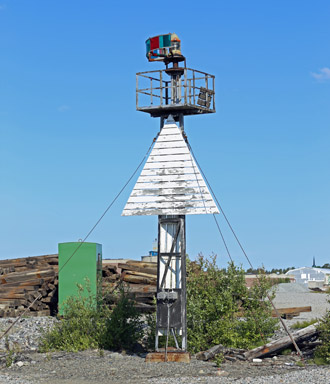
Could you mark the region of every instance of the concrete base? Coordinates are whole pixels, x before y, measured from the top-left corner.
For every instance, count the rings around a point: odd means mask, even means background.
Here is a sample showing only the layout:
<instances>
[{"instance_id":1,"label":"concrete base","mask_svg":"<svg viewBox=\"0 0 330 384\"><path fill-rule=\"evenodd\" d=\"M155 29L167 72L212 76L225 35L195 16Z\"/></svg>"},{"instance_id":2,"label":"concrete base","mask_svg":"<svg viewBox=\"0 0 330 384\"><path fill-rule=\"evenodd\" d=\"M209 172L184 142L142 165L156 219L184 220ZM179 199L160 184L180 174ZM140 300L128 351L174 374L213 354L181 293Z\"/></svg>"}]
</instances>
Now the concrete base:
<instances>
[{"instance_id":1,"label":"concrete base","mask_svg":"<svg viewBox=\"0 0 330 384\"><path fill-rule=\"evenodd\" d=\"M190 363L190 354L187 352L178 352L168 351L167 354L167 362L189 363ZM163 352L154 352L147 354L145 361L150 363L165 362L165 352L161 351Z\"/></svg>"}]
</instances>

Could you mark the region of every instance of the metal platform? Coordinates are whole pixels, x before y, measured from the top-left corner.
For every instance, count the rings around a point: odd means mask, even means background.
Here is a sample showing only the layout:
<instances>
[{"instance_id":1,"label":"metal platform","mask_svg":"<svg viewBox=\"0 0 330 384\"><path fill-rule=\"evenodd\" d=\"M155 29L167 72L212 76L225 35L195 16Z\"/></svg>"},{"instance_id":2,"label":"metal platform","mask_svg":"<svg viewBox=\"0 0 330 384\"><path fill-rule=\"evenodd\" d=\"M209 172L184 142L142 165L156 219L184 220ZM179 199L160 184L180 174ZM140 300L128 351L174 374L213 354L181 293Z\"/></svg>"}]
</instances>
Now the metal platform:
<instances>
[{"instance_id":1,"label":"metal platform","mask_svg":"<svg viewBox=\"0 0 330 384\"><path fill-rule=\"evenodd\" d=\"M177 80L172 76L173 68L161 70L144 72L140 72L136 74L136 110L148 113L153 117L165 117L171 114L195 115L215 113L215 92L214 88L215 80L215 76L203 72L188 68L179 68L174 70L178 72Z\"/></svg>"}]
</instances>

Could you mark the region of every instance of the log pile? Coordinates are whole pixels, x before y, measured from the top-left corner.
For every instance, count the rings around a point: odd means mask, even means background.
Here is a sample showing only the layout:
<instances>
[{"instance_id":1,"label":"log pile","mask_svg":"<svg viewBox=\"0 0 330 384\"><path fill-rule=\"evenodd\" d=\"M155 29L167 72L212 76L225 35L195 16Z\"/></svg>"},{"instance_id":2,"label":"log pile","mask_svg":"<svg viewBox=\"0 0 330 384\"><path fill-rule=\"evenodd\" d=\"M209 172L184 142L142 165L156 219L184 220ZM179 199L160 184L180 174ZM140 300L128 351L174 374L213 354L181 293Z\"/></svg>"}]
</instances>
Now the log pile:
<instances>
[{"instance_id":1,"label":"log pile","mask_svg":"<svg viewBox=\"0 0 330 384\"><path fill-rule=\"evenodd\" d=\"M41 298L32 305L26 315L33 316L45 316L53 314L56 310L57 306L57 289L58 281L57 277L58 269L58 259L57 255L44 255L46 256L29 257L16 259L0 260L0 317L14 317L19 315L34 302L37 297L41 294Z\"/></svg>"},{"instance_id":2,"label":"log pile","mask_svg":"<svg viewBox=\"0 0 330 384\"><path fill-rule=\"evenodd\" d=\"M156 294L157 268L157 263L137 261L130 260L124 263L103 264L103 293L108 299L114 303L118 300L118 296L115 291L120 282L124 282L128 290L128 294L135 302L135 307L141 312L151 312L155 310L154 302L154 298Z\"/></svg>"},{"instance_id":3,"label":"log pile","mask_svg":"<svg viewBox=\"0 0 330 384\"><path fill-rule=\"evenodd\" d=\"M264 345L248 351L244 353L244 357L248 360L251 360L255 358L262 358L279 353L283 350L292 346L292 341L289 336L285 336L285 337L268 343ZM291 335L293 339L294 339L298 346L302 345L307 351L312 348L314 348L317 344L314 343L310 344L309 343L312 339L313 343L317 337L319 332L317 327L318 323L314 324L294 332Z\"/></svg>"},{"instance_id":4,"label":"log pile","mask_svg":"<svg viewBox=\"0 0 330 384\"><path fill-rule=\"evenodd\" d=\"M196 359L199 360L207 361L211 360L215 358L217 354L222 354L225 360L231 361L233 362L239 360L246 360L244 353L247 351L243 349L233 348L227 348L220 344L212 347L209 350L197 353L196 355Z\"/></svg>"},{"instance_id":5,"label":"log pile","mask_svg":"<svg viewBox=\"0 0 330 384\"><path fill-rule=\"evenodd\" d=\"M0 260L0 317L14 317L20 315L41 294L41 298L34 303L26 314L29 316L44 316L56 314L58 301L58 254L5 260ZM129 260L127 263L107 263L103 265L103 292L109 296L113 304L117 301L118 297L114 291L120 282L124 282L127 287L129 296L134 299L136 308L142 312L150 312L154 310L154 298L156 293L157 263L152 263Z\"/></svg>"},{"instance_id":6,"label":"log pile","mask_svg":"<svg viewBox=\"0 0 330 384\"><path fill-rule=\"evenodd\" d=\"M195 355L198 360L208 361L214 359L218 354L222 354L224 359L232 362L240 360L244 360L253 361L257 360L262 363L262 359L272 356L280 355L283 350L290 348L294 349L292 341L288 335L279 339L271 341L264 345L251 350L247 350L234 348L227 348L220 344L212 347L206 351L200 352ZM319 332L317 327L318 323L307 327L294 332L291 335L300 349L304 357L308 357L312 356L316 347L322 343L318 340Z\"/></svg>"}]
</instances>

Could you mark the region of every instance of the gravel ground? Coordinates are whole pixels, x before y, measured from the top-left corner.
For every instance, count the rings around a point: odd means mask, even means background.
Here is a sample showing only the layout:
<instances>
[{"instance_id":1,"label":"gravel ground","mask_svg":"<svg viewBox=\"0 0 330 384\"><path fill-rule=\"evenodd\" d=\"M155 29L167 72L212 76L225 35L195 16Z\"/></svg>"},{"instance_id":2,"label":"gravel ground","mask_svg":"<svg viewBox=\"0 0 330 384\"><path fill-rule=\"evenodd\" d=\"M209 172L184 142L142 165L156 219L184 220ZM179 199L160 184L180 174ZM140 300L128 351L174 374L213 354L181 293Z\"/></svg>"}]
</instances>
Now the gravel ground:
<instances>
[{"instance_id":1,"label":"gravel ground","mask_svg":"<svg viewBox=\"0 0 330 384\"><path fill-rule=\"evenodd\" d=\"M304 285L292 283L282 283L284 284L279 284L274 301L274 303L277 308L300 307L311 306L312 310L311 312L301 312L300 315L290 320L285 320L286 325L289 327L296 322L309 321L316 318L321 318L330 310L329 295L311 291Z\"/></svg>"},{"instance_id":2,"label":"gravel ground","mask_svg":"<svg viewBox=\"0 0 330 384\"><path fill-rule=\"evenodd\" d=\"M312 312L302 312L299 318L309 320L309 319L317 317L317 318L321 317L325 314L327 309L330 310L329 295L322 293L314 292L309 290L305 287L303 287L299 284L284 284L279 284L276 292L276 296L274 300L275 305L279 308L295 307L312 306Z\"/></svg>"},{"instance_id":3,"label":"gravel ground","mask_svg":"<svg viewBox=\"0 0 330 384\"><path fill-rule=\"evenodd\" d=\"M7 337L2 338L0 341L0 352L8 349L16 351L27 351L25 350L35 351L37 350L40 338L43 332L50 328L57 320L53 317L29 317L27 318L21 318L13 327L10 331ZM13 324L16 318L0 318L0 335L9 327Z\"/></svg>"},{"instance_id":4,"label":"gravel ground","mask_svg":"<svg viewBox=\"0 0 330 384\"><path fill-rule=\"evenodd\" d=\"M52 326L57 319L46 317L42 318L23 318L13 328L7 339L0 340L0 384L101 384L110 383L131 384L148 383L152 384L201 383L235 383L239 384L248 383L261 384L265 383L310 384L330 384L330 369L326 367L307 366L302 368L296 364L298 358L294 355L263 359L262 363L255 363L239 361L233 363L227 362L221 365L220 369L212 362L197 361L193 356L190 364L168 363L145 363L144 355L125 355L111 352L87 351L76 353L56 353L42 354L36 352L42 330ZM322 316L330 306L327 302L328 296L324 294L307 292L295 284L280 284L274 304L279 308L283 307L312 306L312 313L303 313L292 320L285 320L289 326L294 322ZM11 367L5 369L8 344L10 349L18 352L13 356L14 361ZM0 319L0 330L4 331L15 319ZM281 331L277 333L280 337L285 332Z\"/></svg>"},{"instance_id":5,"label":"gravel ground","mask_svg":"<svg viewBox=\"0 0 330 384\"><path fill-rule=\"evenodd\" d=\"M264 359L263 363L257 363L239 362L222 364L219 370L213 363L199 361L193 358L190 364L178 363L145 363L144 356L129 356L105 351L102 357L98 351L86 351L77 353L63 353L41 354L33 352L28 355L20 356L20 367L16 363L10 368L3 369L0 373L0 384L87 384L98 383L129 384L148 383L152 384L193 383L252 383L256 384L277 383L289 383L302 384L306 383L330 384L330 368L312 366L301 368L295 364L296 356L287 356L276 359Z\"/></svg>"},{"instance_id":6,"label":"gravel ground","mask_svg":"<svg viewBox=\"0 0 330 384\"><path fill-rule=\"evenodd\" d=\"M330 370L325 368L320 368L316 369L296 371L288 373L276 375L253 377L247 377L239 379L233 379L225 377L194 378L185 377L178 379L161 379L148 381L147 383L158 384L185 384L200 383L215 384L219 383L224 384L228 383L245 384L277 384L281 383L290 384L329 384L330 380Z\"/></svg>"}]
</instances>

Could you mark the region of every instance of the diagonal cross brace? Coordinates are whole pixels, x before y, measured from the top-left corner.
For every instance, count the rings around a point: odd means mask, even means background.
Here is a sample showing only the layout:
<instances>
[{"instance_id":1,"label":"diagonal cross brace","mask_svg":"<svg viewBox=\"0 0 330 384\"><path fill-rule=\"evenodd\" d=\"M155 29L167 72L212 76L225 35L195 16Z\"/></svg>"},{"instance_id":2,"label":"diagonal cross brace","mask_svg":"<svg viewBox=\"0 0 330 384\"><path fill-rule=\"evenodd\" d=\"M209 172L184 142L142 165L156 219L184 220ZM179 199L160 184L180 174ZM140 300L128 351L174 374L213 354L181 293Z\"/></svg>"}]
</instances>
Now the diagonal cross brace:
<instances>
[{"instance_id":1,"label":"diagonal cross brace","mask_svg":"<svg viewBox=\"0 0 330 384\"><path fill-rule=\"evenodd\" d=\"M175 245L177 242L178 237L181 232L181 221L179 221L176 233L173 239L172 245L170 250L170 254L167 261L162 279L160 286L161 290L163 288L167 274L174 250Z\"/></svg>"}]
</instances>

